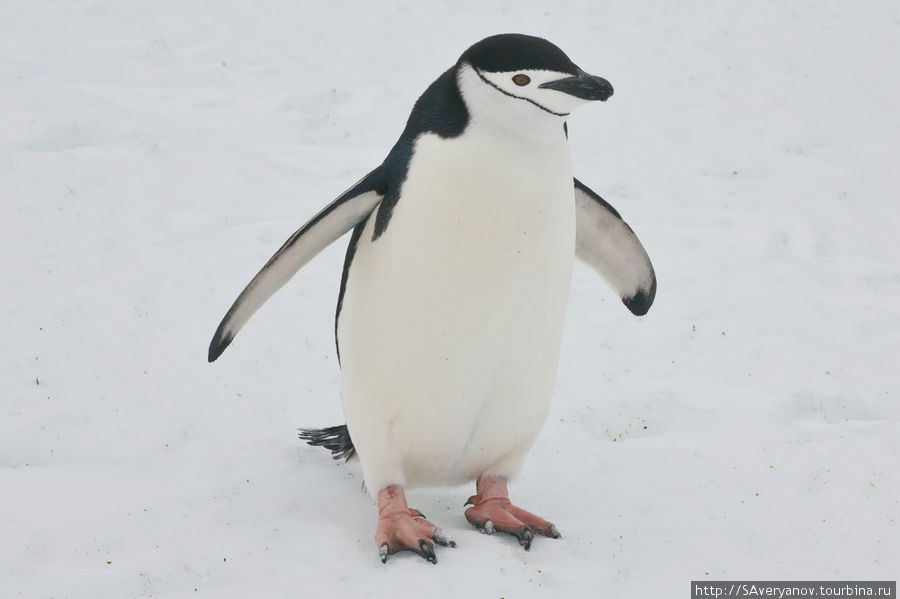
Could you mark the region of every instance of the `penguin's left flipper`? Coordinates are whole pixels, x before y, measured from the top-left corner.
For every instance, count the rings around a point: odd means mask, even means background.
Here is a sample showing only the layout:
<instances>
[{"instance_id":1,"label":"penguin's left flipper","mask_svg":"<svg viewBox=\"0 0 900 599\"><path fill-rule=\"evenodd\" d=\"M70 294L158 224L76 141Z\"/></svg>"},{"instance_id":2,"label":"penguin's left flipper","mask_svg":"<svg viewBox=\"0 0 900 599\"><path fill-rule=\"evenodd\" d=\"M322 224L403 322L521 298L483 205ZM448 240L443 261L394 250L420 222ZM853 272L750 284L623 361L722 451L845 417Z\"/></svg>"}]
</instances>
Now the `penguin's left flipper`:
<instances>
[{"instance_id":1,"label":"penguin's left flipper","mask_svg":"<svg viewBox=\"0 0 900 599\"><path fill-rule=\"evenodd\" d=\"M323 209L291 236L254 277L234 302L219 325L210 343L208 357L209 362L215 361L228 346L238 332L254 313L304 265L318 253L366 218L375 208L384 196L387 185L386 167L382 165L372 171Z\"/></svg>"},{"instance_id":2,"label":"penguin's left flipper","mask_svg":"<svg viewBox=\"0 0 900 599\"><path fill-rule=\"evenodd\" d=\"M627 308L635 315L641 316L647 313L655 298L657 286L655 273L647 253L634 232L613 207L576 178L574 182L576 210L576 256L594 268L618 294Z\"/></svg>"}]
</instances>

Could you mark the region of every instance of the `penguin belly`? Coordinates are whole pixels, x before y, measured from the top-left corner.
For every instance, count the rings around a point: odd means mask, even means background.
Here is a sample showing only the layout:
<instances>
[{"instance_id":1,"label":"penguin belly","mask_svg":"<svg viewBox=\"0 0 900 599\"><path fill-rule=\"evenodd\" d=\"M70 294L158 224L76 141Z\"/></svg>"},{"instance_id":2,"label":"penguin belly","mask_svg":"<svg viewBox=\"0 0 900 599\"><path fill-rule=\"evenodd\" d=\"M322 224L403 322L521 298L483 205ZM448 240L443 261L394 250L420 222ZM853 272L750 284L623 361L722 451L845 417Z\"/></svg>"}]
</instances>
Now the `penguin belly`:
<instances>
[{"instance_id":1,"label":"penguin belly","mask_svg":"<svg viewBox=\"0 0 900 599\"><path fill-rule=\"evenodd\" d=\"M570 158L563 132L551 142L521 141L506 143L487 132L472 128L458 138L444 139L430 133L417 138L406 176L386 229L373 241L375 214L368 219L350 265L337 330L341 354L341 394L349 431L358 453L367 489L373 494L391 484L414 486L457 485L485 474L515 477L546 417L554 387L574 257L575 213Z\"/></svg>"}]
</instances>

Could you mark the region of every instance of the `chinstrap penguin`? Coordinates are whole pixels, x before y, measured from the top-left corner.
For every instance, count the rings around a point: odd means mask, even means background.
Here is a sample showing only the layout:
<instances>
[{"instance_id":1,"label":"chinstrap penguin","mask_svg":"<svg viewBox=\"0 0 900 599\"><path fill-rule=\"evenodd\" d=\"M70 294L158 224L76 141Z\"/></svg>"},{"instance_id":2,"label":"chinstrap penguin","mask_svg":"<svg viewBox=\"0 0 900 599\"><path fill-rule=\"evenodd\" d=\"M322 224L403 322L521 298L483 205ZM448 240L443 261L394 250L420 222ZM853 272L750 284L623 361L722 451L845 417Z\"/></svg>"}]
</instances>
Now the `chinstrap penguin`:
<instances>
[{"instance_id":1,"label":"chinstrap penguin","mask_svg":"<svg viewBox=\"0 0 900 599\"><path fill-rule=\"evenodd\" d=\"M466 519L485 532L512 533L527 550L535 534L559 537L555 525L510 503L506 481L516 476L546 417L554 386L574 257L578 256L601 274L635 315L644 315L656 297L656 277L643 246L615 209L572 175L565 120L577 106L610 98L614 88L605 80L582 71L558 47L543 39L514 33L488 37L467 49L455 64L434 81L416 102L404 131L383 162L294 233L243 290L218 327L209 347L209 362L216 360L253 313L319 251L353 228L346 255L335 319L335 333L341 370L341 394L347 425L301 432L310 444L325 445L339 457L358 456L367 489L377 498L378 516L375 538L382 561L397 551L411 550L436 563L434 544L454 545L447 535L406 502L404 487L454 485L476 480L476 493L467 501Z\"/></svg>"}]
</instances>

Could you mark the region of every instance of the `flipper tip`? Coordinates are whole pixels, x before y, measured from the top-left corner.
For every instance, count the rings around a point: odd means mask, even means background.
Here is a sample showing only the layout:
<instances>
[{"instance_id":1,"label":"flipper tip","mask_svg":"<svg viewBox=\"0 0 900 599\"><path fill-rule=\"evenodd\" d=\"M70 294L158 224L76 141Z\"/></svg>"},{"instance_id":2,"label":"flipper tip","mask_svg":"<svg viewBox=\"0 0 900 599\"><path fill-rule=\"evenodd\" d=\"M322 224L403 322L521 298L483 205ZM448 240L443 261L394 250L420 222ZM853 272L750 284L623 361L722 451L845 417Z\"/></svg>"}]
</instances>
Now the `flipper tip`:
<instances>
[{"instance_id":1,"label":"flipper tip","mask_svg":"<svg viewBox=\"0 0 900 599\"><path fill-rule=\"evenodd\" d=\"M220 331L217 331L210 343L208 354L208 362L211 363L215 361L225 350L229 346L233 339L232 333L228 333L223 336Z\"/></svg>"},{"instance_id":2,"label":"flipper tip","mask_svg":"<svg viewBox=\"0 0 900 599\"><path fill-rule=\"evenodd\" d=\"M622 297L623 304L636 316L643 316L648 312L654 301L657 288L655 277L649 290L640 289L635 294L628 297Z\"/></svg>"}]
</instances>

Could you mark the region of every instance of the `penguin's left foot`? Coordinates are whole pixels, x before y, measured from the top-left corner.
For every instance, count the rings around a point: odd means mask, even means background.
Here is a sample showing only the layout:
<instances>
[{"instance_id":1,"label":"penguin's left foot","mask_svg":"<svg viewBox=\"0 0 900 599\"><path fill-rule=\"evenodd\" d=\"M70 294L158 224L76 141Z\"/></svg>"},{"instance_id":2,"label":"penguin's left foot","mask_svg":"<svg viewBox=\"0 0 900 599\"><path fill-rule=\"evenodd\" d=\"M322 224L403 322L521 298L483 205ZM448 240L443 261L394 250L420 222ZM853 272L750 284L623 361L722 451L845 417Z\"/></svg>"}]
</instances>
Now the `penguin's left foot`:
<instances>
[{"instance_id":1,"label":"penguin's left foot","mask_svg":"<svg viewBox=\"0 0 900 599\"><path fill-rule=\"evenodd\" d=\"M390 485L378 493L378 507L379 515L375 538L381 561L385 563L389 555L408 550L418 554L433 564L438 563L433 544L452 547L457 546L447 534L426 519L424 515L417 510L408 507L403 487L396 485Z\"/></svg>"},{"instance_id":2,"label":"penguin's left foot","mask_svg":"<svg viewBox=\"0 0 900 599\"><path fill-rule=\"evenodd\" d=\"M466 501L466 505L473 505L464 512L467 520L488 535L496 531L504 532L514 535L524 549L529 550L535 533L552 538L560 538L561 536L555 525L535 515L512 504L508 497L506 476L482 476L477 480L476 487L477 493Z\"/></svg>"}]
</instances>

